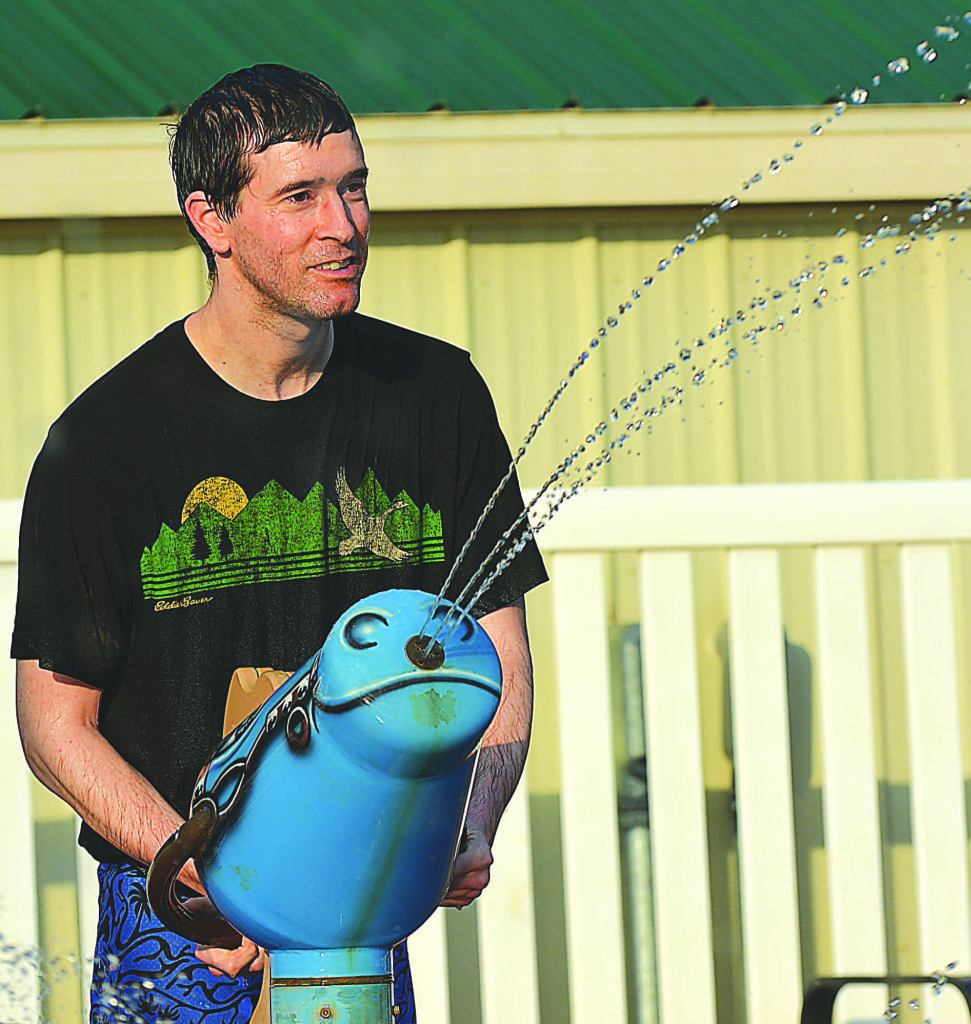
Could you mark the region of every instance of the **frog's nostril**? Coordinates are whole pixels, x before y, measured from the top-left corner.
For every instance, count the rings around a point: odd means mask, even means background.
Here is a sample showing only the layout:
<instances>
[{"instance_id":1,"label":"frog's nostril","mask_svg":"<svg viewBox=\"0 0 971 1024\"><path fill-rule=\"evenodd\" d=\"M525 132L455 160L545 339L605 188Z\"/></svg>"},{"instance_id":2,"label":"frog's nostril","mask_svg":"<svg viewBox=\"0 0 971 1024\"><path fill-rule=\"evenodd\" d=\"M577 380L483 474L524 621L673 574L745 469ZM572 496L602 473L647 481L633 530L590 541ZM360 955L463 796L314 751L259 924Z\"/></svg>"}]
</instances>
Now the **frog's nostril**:
<instances>
[{"instance_id":1,"label":"frog's nostril","mask_svg":"<svg viewBox=\"0 0 971 1024\"><path fill-rule=\"evenodd\" d=\"M445 651L441 644L433 640L432 636L422 635L415 635L408 640L405 646L405 652L410 661L417 667L424 670L435 670L443 666L445 659Z\"/></svg>"}]
</instances>

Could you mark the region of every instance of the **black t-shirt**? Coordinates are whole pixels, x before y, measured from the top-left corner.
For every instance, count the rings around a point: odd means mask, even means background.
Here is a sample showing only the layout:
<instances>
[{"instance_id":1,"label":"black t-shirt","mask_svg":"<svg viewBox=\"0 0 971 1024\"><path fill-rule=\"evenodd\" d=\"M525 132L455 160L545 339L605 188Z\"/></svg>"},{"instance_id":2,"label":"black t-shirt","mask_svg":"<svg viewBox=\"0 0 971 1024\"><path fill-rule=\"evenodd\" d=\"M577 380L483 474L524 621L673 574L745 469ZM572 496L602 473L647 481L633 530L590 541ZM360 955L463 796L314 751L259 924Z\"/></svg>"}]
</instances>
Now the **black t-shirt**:
<instances>
[{"instance_id":1,"label":"black t-shirt","mask_svg":"<svg viewBox=\"0 0 971 1024\"><path fill-rule=\"evenodd\" d=\"M181 321L165 329L85 391L52 426L27 485L21 529L18 602L11 655L103 689L98 727L126 761L138 769L181 814L187 813L195 776L220 737L229 683L236 668L248 666L295 670L319 648L333 623L350 604L381 589L414 588L436 593L510 459L487 388L465 353L449 344L357 314L335 321L334 352L320 380L306 394L284 401L264 401L242 394L214 373L189 342ZM479 616L513 601L546 578L539 553L531 543L502 574L473 611ZM514 476L464 561L447 595L454 597L523 506ZM102 837L83 825L80 843L102 861L126 859Z\"/></svg>"}]
</instances>

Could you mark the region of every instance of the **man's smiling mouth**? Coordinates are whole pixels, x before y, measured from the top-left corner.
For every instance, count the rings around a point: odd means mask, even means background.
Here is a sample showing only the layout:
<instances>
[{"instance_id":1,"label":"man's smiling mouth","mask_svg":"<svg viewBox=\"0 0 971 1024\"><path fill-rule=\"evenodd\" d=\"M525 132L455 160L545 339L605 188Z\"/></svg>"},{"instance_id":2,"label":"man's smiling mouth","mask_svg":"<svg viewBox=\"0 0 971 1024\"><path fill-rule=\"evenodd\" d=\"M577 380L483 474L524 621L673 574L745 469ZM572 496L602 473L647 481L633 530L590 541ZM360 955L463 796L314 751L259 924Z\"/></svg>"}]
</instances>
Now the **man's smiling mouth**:
<instances>
[{"instance_id":1,"label":"man's smiling mouth","mask_svg":"<svg viewBox=\"0 0 971 1024\"><path fill-rule=\"evenodd\" d=\"M344 269L356 262L354 257L348 257L342 260L333 260L315 265L313 269L328 270L332 271Z\"/></svg>"}]
</instances>

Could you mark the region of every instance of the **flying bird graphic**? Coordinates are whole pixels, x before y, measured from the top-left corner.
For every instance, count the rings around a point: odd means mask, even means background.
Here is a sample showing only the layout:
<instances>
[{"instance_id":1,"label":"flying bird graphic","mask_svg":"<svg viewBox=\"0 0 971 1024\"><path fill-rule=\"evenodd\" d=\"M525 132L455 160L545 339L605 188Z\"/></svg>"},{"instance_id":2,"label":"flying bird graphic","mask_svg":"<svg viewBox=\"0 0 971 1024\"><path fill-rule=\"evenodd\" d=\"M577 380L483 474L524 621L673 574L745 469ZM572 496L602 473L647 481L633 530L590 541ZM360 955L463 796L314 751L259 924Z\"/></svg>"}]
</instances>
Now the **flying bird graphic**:
<instances>
[{"instance_id":1,"label":"flying bird graphic","mask_svg":"<svg viewBox=\"0 0 971 1024\"><path fill-rule=\"evenodd\" d=\"M351 536L339 542L339 554L344 557L359 548L365 548L379 557L394 561L403 561L410 557L409 553L396 546L387 535L385 525L386 519L393 512L408 505L406 501L398 501L381 514L373 515L368 512L361 501L351 490L346 481L344 467L338 469L337 480L338 504L344 524Z\"/></svg>"}]
</instances>

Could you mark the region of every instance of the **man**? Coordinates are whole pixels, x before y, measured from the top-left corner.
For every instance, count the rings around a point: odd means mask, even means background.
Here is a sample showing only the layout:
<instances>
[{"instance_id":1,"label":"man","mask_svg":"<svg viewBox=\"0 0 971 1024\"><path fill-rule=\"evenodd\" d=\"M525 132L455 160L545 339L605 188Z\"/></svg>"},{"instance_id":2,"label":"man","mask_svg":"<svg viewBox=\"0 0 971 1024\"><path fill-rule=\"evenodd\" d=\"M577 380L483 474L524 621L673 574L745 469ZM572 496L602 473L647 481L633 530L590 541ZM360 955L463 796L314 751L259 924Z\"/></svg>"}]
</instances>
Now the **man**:
<instances>
[{"instance_id":1,"label":"man","mask_svg":"<svg viewBox=\"0 0 971 1024\"><path fill-rule=\"evenodd\" d=\"M144 898L144 867L187 814L194 777L221 735L229 681L263 665L290 672L314 653L343 609L365 595L398 586L436 592L510 460L488 392L466 356L447 344L356 314L368 249L367 166L352 118L335 92L316 78L281 66L263 65L228 75L189 107L172 137L171 159L180 207L207 260L212 288L205 306L161 332L88 389L53 425L27 486L21 535L20 586L12 652L18 660L18 716L27 760L42 782L73 806L84 820L79 842L100 861L101 909L92 1002L92 1024L115 1019L119 1004L142 1019L227 1024L248 1020L258 991L263 954L248 939L234 950L194 949L161 927ZM536 548L529 548L502 574L476 610L503 659L504 701L486 739L467 818L468 848L457 858L445 905L463 907L478 896L488 881L495 828L522 770L531 719L531 673L522 596L545 577ZM522 507L514 480L489 516L449 592L454 596ZM405 1021L415 1019L406 952L400 946L395 955L395 997ZM200 892L203 887L190 864L181 879Z\"/></svg>"}]
</instances>

